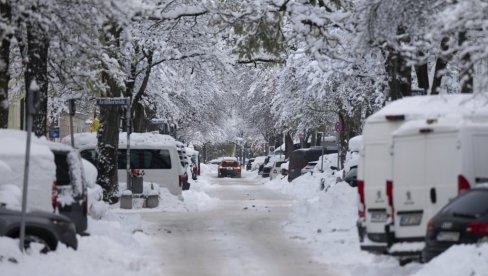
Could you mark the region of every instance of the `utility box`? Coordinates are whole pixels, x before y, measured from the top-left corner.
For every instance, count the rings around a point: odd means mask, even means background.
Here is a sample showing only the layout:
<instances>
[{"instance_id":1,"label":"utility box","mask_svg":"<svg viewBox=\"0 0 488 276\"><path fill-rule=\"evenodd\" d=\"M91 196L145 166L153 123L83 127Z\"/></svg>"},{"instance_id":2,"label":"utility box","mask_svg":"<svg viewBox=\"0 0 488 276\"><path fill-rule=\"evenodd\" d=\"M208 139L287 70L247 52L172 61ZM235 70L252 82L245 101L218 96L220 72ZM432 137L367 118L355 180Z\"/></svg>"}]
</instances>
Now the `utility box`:
<instances>
[{"instance_id":1,"label":"utility box","mask_svg":"<svg viewBox=\"0 0 488 276\"><path fill-rule=\"evenodd\" d=\"M123 209L132 209L132 192L129 190L127 190L123 192L120 199L120 208Z\"/></svg>"},{"instance_id":2,"label":"utility box","mask_svg":"<svg viewBox=\"0 0 488 276\"><path fill-rule=\"evenodd\" d=\"M159 195L155 194L156 195L151 195L147 196L145 204L145 208L154 208L158 207L159 203Z\"/></svg>"},{"instance_id":3,"label":"utility box","mask_svg":"<svg viewBox=\"0 0 488 276\"><path fill-rule=\"evenodd\" d=\"M142 194L143 192L143 177L141 176L131 176L132 189L132 193L137 194Z\"/></svg>"}]
</instances>

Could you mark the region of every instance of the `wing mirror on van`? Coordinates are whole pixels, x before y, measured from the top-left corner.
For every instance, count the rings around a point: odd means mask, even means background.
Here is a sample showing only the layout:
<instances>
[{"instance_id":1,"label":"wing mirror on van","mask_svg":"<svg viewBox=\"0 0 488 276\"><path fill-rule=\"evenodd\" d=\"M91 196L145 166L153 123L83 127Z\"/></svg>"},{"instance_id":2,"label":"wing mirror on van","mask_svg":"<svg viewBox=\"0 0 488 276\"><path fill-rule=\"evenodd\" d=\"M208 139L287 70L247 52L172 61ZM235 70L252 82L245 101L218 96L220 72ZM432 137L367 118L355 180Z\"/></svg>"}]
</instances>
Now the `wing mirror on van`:
<instances>
[{"instance_id":1,"label":"wing mirror on van","mask_svg":"<svg viewBox=\"0 0 488 276\"><path fill-rule=\"evenodd\" d=\"M336 166L331 166L330 169L333 170L337 170L335 171L339 170Z\"/></svg>"}]
</instances>

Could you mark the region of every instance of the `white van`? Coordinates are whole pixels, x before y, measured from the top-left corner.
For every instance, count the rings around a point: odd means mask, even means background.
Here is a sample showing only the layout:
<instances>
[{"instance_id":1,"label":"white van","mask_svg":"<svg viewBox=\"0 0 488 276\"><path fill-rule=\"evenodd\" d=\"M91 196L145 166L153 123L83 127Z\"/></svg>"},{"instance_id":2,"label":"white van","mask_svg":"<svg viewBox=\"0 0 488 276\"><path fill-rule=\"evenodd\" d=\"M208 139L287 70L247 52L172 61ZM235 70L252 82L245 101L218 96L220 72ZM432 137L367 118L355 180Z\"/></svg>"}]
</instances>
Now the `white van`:
<instances>
[{"instance_id":1,"label":"white van","mask_svg":"<svg viewBox=\"0 0 488 276\"><path fill-rule=\"evenodd\" d=\"M385 230L392 224L392 216L393 198L387 196L393 177L392 162L392 133L406 122L423 118L438 118L446 114L461 113L467 111L472 94L452 94L450 95L423 96L407 97L390 103L367 119L363 131L363 142L358 163L358 170L357 185L359 196L358 220L357 224L361 249L369 251L386 252L387 248L387 238Z\"/></svg>"},{"instance_id":2,"label":"white van","mask_svg":"<svg viewBox=\"0 0 488 276\"><path fill-rule=\"evenodd\" d=\"M168 136L155 133L132 133L130 137L131 169L142 169L144 172L143 181L157 183L161 187L167 188L173 195L181 196L185 170L179 157L178 151L174 139ZM74 135L75 145L79 150L83 158L84 158L96 165L97 155L96 149L97 145L96 133L78 133ZM118 178L120 182L126 182L127 175L126 166L127 133L119 133L119 139ZM63 139L62 143L71 143L69 136Z\"/></svg>"},{"instance_id":3,"label":"white van","mask_svg":"<svg viewBox=\"0 0 488 276\"><path fill-rule=\"evenodd\" d=\"M390 230L392 245L389 252L393 254L404 255L418 255L423 248L426 231L429 220L446 204L464 190L468 189L481 182L486 182L488 178L488 120L486 116L481 124L459 114L459 116L447 116L442 118L413 121L405 124L393 134L393 179L392 188L394 216L394 227ZM408 247L404 244L408 242Z\"/></svg>"}]
</instances>

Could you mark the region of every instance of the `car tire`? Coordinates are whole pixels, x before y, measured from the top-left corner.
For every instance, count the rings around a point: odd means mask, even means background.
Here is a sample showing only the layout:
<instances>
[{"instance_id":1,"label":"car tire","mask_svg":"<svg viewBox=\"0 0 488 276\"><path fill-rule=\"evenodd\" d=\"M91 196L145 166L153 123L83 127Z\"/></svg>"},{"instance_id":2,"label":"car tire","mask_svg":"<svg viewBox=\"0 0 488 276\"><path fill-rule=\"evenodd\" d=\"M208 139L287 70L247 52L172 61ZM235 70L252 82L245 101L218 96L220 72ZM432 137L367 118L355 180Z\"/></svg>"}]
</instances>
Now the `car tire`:
<instances>
[{"instance_id":1,"label":"car tire","mask_svg":"<svg viewBox=\"0 0 488 276\"><path fill-rule=\"evenodd\" d=\"M58 241L53 237L49 237L52 236L43 230L36 230L26 229L26 232L24 242L24 250L29 250L30 248L30 244L33 243L38 243L43 245L42 249L39 252L44 254L53 251L57 248L57 245ZM20 236L20 232L17 232L17 233L13 235L9 235L9 237L19 239Z\"/></svg>"}]
</instances>

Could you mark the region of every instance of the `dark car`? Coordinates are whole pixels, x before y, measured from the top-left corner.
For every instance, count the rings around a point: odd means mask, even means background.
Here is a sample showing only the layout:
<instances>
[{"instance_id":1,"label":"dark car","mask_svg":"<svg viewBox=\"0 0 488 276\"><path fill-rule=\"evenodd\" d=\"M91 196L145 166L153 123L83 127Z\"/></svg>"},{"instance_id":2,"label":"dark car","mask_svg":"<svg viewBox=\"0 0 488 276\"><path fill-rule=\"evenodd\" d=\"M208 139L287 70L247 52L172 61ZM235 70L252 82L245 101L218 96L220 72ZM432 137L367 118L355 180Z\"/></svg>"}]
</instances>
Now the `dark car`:
<instances>
[{"instance_id":1,"label":"dark car","mask_svg":"<svg viewBox=\"0 0 488 276\"><path fill-rule=\"evenodd\" d=\"M27 212L25 218L26 224L25 233L25 240L24 247L29 248L31 243L36 242L44 245L41 251L43 253L57 249L58 242L64 243L69 247L76 249L77 247L76 228L74 223L68 218L64 216L42 211ZM4 236L14 238L19 238L20 234L21 212L0 207L0 236Z\"/></svg>"},{"instance_id":2,"label":"dark car","mask_svg":"<svg viewBox=\"0 0 488 276\"><path fill-rule=\"evenodd\" d=\"M348 183L351 187L356 187L357 185L357 166L352 166L348 172L346 174L344 178L344 181Z\"/></svg>"},{"instance_id":3,"label":"dark car","mask_svg":"<svg viewBox=\"0 0 488 276\"><path fill-rule=\"evenodd\" d=\"M290 156L289 161L288 181L290 182L301 175L301 171L309 162L318 160L321 155L324 154L338 153L338 149L337 145L330 145L326 146L323 146L323 150L321 146L302 149L298 149L293 151Z\"/></svg>"},{"instance_id":4,"label":"dark car","mask_svg":"<svg viewBox=\"0 0 488 276\"><path fill-rule=\"evenodd\" d=\"M218 178L227 176L234 177L241 177L241 167L239 162L235 160L229 159L227 160L223 160L220 164L218 170Z\"/></svg>"},{"instance_id":5,"label":"dark car","mask_svg":"<svg viewBox=\"0 0 488 276\"><path fill-rule=\"evenodd\" d=\"M262 170L262 174L261 175L263 178L268 177L270 176L271 168L272 170L271 164L268 164L264 166Z\"/></svg>"},{"instance_id":6,"label":"dark car","mask_svg":"<svg viewBox=\"0 0 488 276\"><path fill-rule=\"evenodd\" d=\"M451 246L455 244L472 244L484 239L488 239L488 187L482 187L469 190L463 193L450 202L429 221L426 237L426 245L423 251L422 256L423 261L427 262L443 252Z\"/></svg>"},{"instance_id":7,"label":"dark car","mask_svg":"<svg viewBox=\"0 0 488 276\"><path fill-rule=\"evenodd\" d=\"M246 170L248 170L248 171L252 169L252 163L253 163L255 159L253 158L251 158L251 160L250 158L246 164Z\"/></svg>"}]
</instances>

